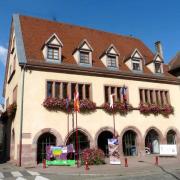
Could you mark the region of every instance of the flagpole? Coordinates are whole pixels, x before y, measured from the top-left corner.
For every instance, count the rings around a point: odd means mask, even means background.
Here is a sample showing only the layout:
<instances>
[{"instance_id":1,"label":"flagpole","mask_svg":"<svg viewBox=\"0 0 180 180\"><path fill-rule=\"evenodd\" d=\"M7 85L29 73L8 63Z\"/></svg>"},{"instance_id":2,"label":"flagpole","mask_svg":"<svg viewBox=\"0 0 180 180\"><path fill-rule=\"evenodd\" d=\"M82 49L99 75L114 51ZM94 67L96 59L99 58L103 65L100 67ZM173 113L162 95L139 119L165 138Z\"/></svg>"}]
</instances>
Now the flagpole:
<instances>
[{"instance_id":1,"label":"flagpole","mask_svg":"<svg viewBox=\"0 0 180 180\"><path fill-rule=\"evenodd\" d=\"M115 137L115 114L113 112L113 120L114 132L114 139Z\"/></svg>"},{"instance_id":2,"label":"flagpole","mask_svg":"<svg viewBox=\"0 0 180 180\"><path fill-rule=\"evenodd\" d=\"M68 111L67 122L67 135L68 139L67 144L69 144L69 113Z\"/></svg>"},{"instance_id":3,"label":"flagpole","mask_svg":"<svg viewBox=\"0 0 180 180\"><path fill-rule=\"evenodd\" d=\"M78 141L78 134L77 121L77 110L76 112L76 147L77 161L77 167L79 167L79 154Z\"/></svg>"}]
</instances>

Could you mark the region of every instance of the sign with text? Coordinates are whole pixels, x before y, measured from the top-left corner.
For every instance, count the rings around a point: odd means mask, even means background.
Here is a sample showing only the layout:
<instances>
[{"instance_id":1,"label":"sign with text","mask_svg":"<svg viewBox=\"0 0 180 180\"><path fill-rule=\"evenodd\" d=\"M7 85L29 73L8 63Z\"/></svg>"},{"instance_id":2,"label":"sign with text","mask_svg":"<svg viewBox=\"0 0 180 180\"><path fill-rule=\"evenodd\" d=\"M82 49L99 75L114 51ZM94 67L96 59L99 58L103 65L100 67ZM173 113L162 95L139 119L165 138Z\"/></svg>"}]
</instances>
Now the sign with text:
<instances>
[{"instance_id":1,"label":"sign with text","mask_svg":"<svg viewBox=\"0 0 180 180\"><path fill-rule=\"evenodd\" d=\"M114 139L108 139L108 145L110 160L110 164L121 164L120 158L119 145L118 139L112 138Z\"/></svg>"},{"instance_id":2,"label":"sign with text","mask_svg":"<svg viewBox=\"0 0 180 180\"><path fill-rule=\"evenodd\" d=\"M174 144L161 144L160 147L160 156L177 156L177 146Z\"/></svg>"}]
</instances>

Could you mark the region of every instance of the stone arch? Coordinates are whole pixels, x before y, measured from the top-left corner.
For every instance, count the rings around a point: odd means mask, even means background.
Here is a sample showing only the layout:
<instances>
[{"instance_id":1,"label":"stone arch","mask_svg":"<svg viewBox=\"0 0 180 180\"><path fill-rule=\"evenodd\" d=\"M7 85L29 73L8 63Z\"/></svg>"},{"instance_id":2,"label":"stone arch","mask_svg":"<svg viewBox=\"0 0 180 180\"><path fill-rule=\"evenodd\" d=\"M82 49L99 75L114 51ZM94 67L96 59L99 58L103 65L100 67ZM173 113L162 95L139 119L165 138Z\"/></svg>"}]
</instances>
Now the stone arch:
<instances>
[{"instance_id":1,"label":"stone arch","mask_svg":"<svg viewBox=\"0 0 180 180\"><path fill-rule=\"evenodd\" d=\"M95 138L94 143L95 147L99 146L98 145L98 144L97 141L98 143L98 138L100 134L104 131L109 131L113 134L114 133L114 129L111 127L105 126L107 127L104 127L100 128L96 134L94 140ZM117 131L115 131L115 136L118 137L119 136Z\"/></svg>"},{"instance_id":2,"label":"stone arch","mask_svg":"<svg viewBox=\"0 0 180 180\"><path fill-rule=\"evenodd\" d=\"M63 143L62 137L61 136L57 130L50 128L45 128L41 130L37 133L36 134L33 139L33 140L32 144L35 145L37 144L38 139L41 135L45 133L49 133L53 134L56 138L56 144L58 145L62 145Z\"/></svg>"},{"instance_id":3,"label":"stone arch","mask_svg":"<svg viewBox=\"0 0 180 180\"><path fill-rule=\"evenodd\" d=\"M174 127L168 127L165 132L164 136L166 139L166 143L167 141L167 135L170 130L174 131L176 134L176 144L179 145L180 145L180 133L178 129Z\"/></svg>"},{"instance_id":4,"label":"stone arch","mask_svg":"<svg viewBox=\"0 0 180 180\"><path fill-rule=\"evenodd\" d=\"M147 135L150 130L154 130L158 133L159 137L159 143L162 144L165 142L165 138L160 130L154 126L150 127L146 130L146 131L143 138L143 142L145 145L145 140Z\"/></svg>"},{"instance_id":5,"label":"stone arch","mask_svg":"<svg viewBox=\"0 0 180 180\"><path fill-rule=\"evenodd\" d=\"M78 130L85 134L88 138L90 143L90 147L94 147L94 143L93 139L91 135L85 128L79 127L78 126ZM70 134L67 134L64 141L64 145L66 145L67 142L69 137L77 130L75 129L73 130L72 130L68 133Z\"/></svg>"},{"instance_id":6,"label":"stone arch","mask_svg":"<svg viewBox=\"0 0 180 180\"><path fill-rule=\"evenodd\" d=\"M143 153L141 152L143 151L144 153L144 145L142 143L142 135L140 131L137 127L133 126L128 126L124 128L121 132L119 137L120 153L122 155L124 155L123 150L123 145L122 140L123 142L123 136L126 132L130 130L136 133L137 136L136 139L137 146L136 144L137 148L137 154Z\"/></svg>"}]
</instances>

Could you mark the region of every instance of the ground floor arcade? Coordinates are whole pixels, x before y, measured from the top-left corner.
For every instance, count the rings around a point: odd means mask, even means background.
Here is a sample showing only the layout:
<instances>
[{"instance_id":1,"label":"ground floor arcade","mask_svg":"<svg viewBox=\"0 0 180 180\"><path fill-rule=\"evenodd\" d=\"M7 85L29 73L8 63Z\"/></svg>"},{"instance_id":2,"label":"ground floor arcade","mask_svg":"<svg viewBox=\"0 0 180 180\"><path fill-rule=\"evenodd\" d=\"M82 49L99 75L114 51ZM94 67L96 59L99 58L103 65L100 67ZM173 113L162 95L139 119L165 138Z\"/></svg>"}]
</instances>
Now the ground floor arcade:
<instances>
[{"instance_id":1,"label":"ground floor arcade","mask_svg":"<svg viewBox=\"0 0 180 180\"><path fill-rule=\"evenodd\" d=\"M177 144L177 149L179 149L180 141L180 136L179 131L175 128L168 128L165 134L162 133L161 130L155 127L149 127L143 136L140 130L133 126L125 127L121 133L116 130L115 135L119 140L120 146L120 151L121 157L126 156L141 156L151 154L159 154L159 144ZM48 145L66 145L72 143L76 147L75 138L75 130L70 131L66 136L64 140L63 140L60 132L55 129L50 128L46 128L41 130L34 136L32 144L22 144L22 165L29 166L36 166L37 163L40 163L45 156L45 147ZM78 139L79 153L81 153L83 149L91 147L97 147L103 150L106 156L108 156L108 144L107 139L114 137L113 128L109 127L102 127L94 136L90 134L87 129L82 128L78 128ZM19 151L19 147L18 145L17 151ZM18 164L18 159L17 162Z\"/></svg>"}]
</instances>

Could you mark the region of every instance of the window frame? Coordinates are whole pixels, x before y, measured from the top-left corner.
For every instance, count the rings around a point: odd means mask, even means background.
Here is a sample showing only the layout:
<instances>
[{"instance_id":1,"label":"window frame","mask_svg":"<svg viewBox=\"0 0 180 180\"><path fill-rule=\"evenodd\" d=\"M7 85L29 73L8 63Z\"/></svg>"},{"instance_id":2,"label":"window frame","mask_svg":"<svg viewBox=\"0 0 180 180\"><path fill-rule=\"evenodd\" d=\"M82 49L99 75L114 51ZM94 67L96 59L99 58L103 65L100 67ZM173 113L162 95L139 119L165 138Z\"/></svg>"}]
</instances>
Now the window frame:
<instances>
[{"instance_id":1,"label":"window frame","mask_svg":"<svg viewBox=\"0 0 180 180\"><path fill-rule=\"evenodd\" d=\"M59 46L47 45L47 60L50 61L56 61L54 62L59 61L60 61L60 47ZM59 58L53 58L55 57L54 53L58 53L57 54L56 56ZM51 51L52 55L49 55L50 51L49 50L50 50L51 48L52 52ZM55 51L56 50L58 51Z\"/></svg>"},{"instance_id":2,"label":"window frame","mask_svg":"<svg viewBox=\"0 0 180 180\"><path fill-rule=\"evenodd\" d=\"M142 59L140 58L134 58L133 56L132 61L132 70L136 72L141 72L142 70ZM134 69L134 64L138 64L139 65L139 69Z\"/></svg>"},{"instance_id":3,"label":"window frame","mask_svg":"<svg viewBox=\"0 0 180 180\"><path fill-rule=\"evenodd\" d=\"M107 54L107 66L108 68L115 68L116 69L118 66L117 66L117 55L114 54ZM114 58L114 61L115 63L113 63L112 58ZM112 66L112 64L115 64L115 66ZM109 63L109 62L111 62ZM110 65L109 64L110 64Z\"/></svg>"},{"instance_id":4,"label":"window frame","mask_svg":"<svg viewBox=\"0 0 180 180\"><path fill-rule=\"evenodd\" d=\"M90 51L86 50L84 50L80 49L79 52L79 63L82 64L90 65L91 64L90 60L91 62L90 57ZM88 55L88 61L87 59L83 59L83 62L81 58L83 57L82 55L83 53L87 55ZM85 57L87 56L83 56ZM89 62L86 62L87 61Z\"/></svg>"},{"instance_id":5,"label":"window frame","mask_svg":"<svg viewBox=\"0 0 180 180\"><path fill-rule=\"evenodd\" d=\"M161 74L162 72L161 66L161 62L157 61L159 62L155 61L154 64L155 73L157 74ZM157 70L156 66L157 67L156 65L160 65L159 66L158 72Z\"/></svg>"}]
</instances>

